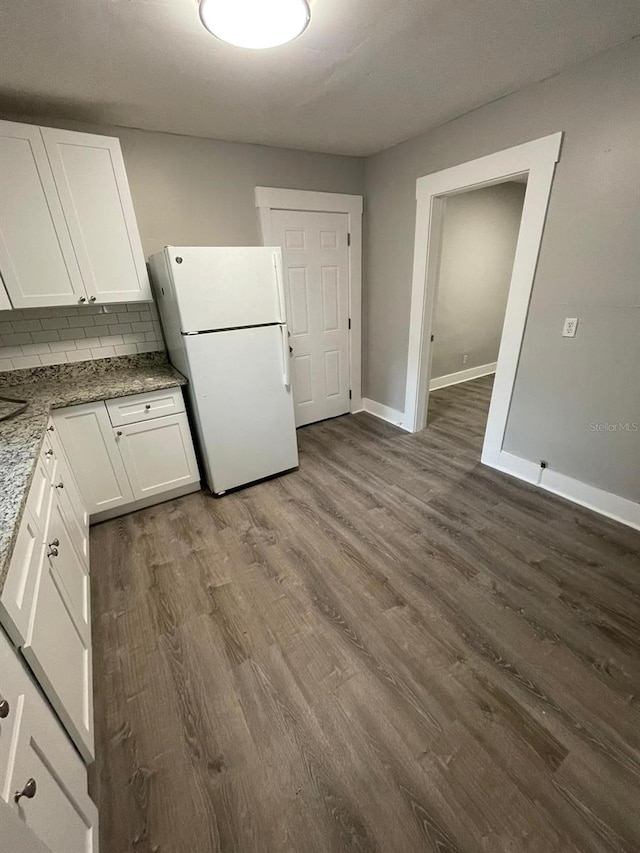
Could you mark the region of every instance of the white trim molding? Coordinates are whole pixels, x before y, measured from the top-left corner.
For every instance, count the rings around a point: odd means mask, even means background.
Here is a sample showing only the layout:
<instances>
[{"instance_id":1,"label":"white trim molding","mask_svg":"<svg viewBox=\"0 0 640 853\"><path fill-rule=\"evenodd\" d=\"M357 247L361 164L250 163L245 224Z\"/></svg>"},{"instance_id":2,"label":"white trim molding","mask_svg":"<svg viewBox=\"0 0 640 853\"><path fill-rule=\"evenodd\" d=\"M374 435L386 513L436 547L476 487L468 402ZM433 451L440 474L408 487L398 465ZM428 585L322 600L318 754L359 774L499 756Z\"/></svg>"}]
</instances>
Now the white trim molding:
<instances>
[{"instance_id":1,"label":"white trim molding","mask_svg":"<svg viewBox=\"0 0 640 853\"><path fill-rule=\"evenodd\" d=\"M362 407L359 411L364 411L374 416L406 431L403 422L404 418L403 413L399 411L373 400L366 398L362 398Z\"/></svg>"},{"instance_id":2,"label":"white trim molding","mask_svg":"<svg viewBox=\"0 0 640 853\"><path fill-rule=\"evenodd\" d=\"M255 187L255 202L258 213L262 244L266 246L273 245L275 241L272 224L272 210L290 210L341 213L347 214L350 238L349 257L349 313L351 321L350 340L350 386L351 392L350 411L353 413L363 409L361 385L362 313L362 226L363 196L268 187Z\"/></svg>"},{"instance_id":3,"label":"white trim molding","mask_svg":"<svg viewBox=\"0 0 640 853\"><path fill-rule=\"evenodd\" d=\"M499 453L495 463L487 463L491 467L537 486L547 491L635 529L640 530L640 503L616 495L549 468L542 468L535 463L504 451Z\"/></svg>"},{"instance_id":4,"label":"white trim molding","mask_svg":"<svg viewBox=\"0 0 640 853\"><path fill-rule=\"evenodd\" d=\"M426 427L429 386L429 373L432 351L431 341L446 195L491 185L524 174L528 176L521 223L516 249L511 281L481 461L494 467L502 446L546 215L555 167L560 155L562 133L556 133L418 179L416 186L417 208L404 419L404 427L411 432Z\"/></svg>"},{"instance_id":5,"label":"white trim molding","mask_svg":"<svg viewBox=\"0 0 640 853\"><path fill-rule=\"evenodd\" d=\"M495 362L470 368L450 374L431 379L429 385L429 390L432 391L453 385L462 383L495 373L498 362Z\"/></svg>"}]
</instances>

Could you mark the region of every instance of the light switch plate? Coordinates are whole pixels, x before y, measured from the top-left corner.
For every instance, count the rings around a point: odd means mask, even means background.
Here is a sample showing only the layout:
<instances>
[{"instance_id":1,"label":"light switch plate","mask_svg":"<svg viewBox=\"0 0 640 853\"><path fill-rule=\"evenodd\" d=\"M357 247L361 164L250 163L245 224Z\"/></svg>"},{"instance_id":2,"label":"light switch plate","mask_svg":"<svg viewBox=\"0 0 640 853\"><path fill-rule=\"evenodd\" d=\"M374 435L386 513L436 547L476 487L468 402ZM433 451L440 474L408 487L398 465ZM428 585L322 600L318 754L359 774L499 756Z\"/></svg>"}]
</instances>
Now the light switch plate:
<instances>
[{"instance_id":1,"label":"light switch plate","mask_svg":"<svg viewBox=\"0 0 640 853\"><path fill-rule=\"evenodd\" d=\"M578 318L565 318L562 335L565 337L575 337L578 323Z\"/></svg>"}]
</instances>

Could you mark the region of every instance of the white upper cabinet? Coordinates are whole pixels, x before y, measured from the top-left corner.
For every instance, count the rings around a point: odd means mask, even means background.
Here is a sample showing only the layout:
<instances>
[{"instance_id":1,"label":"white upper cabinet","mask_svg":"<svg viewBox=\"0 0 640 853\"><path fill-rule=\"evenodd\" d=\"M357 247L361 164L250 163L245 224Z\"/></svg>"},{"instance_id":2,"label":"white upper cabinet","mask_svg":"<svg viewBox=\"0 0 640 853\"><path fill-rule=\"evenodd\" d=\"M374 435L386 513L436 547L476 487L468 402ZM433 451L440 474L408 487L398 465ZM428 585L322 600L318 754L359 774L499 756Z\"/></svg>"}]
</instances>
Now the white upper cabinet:
<instances>
[{"instance_id":1,"label":"white upper cabinet","mask_svg":"<svg viewBox=\"0 0 640 853\"><path fill-rule=\"evenodd\" d=\"M119 302L151 299L150 286L119 141L115 138L41 127L42 135L89 299L94 302Z\"/></svg>"},{"instance_id":2,"label":"white upper cabinet","mask_svg":"<svg viewBox=\"0 0 640 853\"><path fill-rule=\"evenodd\" d=\"M152 297L119 141L113 138L10 122L0 121L0 272L13 308L77 304L150 301ZM3 305L0 289L0 309Z\"/></svg>"},{"instance_id":3,"label":"white upper cabinet","mask_svg":"<svg viewBox=\"0 0 640 853\"><path fill-rule=\"evenodd\" d=\"M39 127L0 120L0 272L14 308L62 305L73 304L86 294Z\"/></svg>"}]
</instances>

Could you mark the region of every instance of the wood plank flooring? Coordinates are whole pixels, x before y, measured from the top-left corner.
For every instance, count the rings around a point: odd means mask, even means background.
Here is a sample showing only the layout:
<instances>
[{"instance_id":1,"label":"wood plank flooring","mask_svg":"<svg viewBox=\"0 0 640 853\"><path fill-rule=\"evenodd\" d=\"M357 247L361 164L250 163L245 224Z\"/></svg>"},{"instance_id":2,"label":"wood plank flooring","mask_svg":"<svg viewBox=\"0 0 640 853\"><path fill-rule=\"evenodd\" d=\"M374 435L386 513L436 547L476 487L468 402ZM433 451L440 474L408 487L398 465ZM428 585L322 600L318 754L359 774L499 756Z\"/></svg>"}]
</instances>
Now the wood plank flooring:
<instances>
[{"instance_id":1,"label":"wood plank flooring","mask_svg":"<svg viewBox=\"0 0 640 853\"><path fill-rule=\"evenodd\" d=\"M614 853L640 850L640 535L478 464L491 384L488 377L433 393L429 429L413 436L362 413L300 429L300 471L215 499L202 492L94 527L91 537L97 749L90 788L101 812L101 853L336 853L340 851L470 853Z\"/></svg>"}]
</instances>

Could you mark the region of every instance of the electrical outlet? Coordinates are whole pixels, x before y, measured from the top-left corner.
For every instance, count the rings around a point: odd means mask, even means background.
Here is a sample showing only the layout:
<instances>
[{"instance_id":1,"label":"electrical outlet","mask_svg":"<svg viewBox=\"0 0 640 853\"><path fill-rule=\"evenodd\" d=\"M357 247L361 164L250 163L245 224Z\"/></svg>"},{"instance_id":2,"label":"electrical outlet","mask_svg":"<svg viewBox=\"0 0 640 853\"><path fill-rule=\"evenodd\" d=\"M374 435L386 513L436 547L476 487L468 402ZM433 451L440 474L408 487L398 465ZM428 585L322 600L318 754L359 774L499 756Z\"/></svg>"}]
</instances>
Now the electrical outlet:
<instances>
[{"instance_id":1,"label":"electrical outlet","mask_svg":"<svg viewBox=\"0 0 640 853\"><path fill-rule=\"evenodd\" d=\"M578 318L565 318L562 335L564 337L575 337L578 323Z\"/></svg>"}]
</instances>

